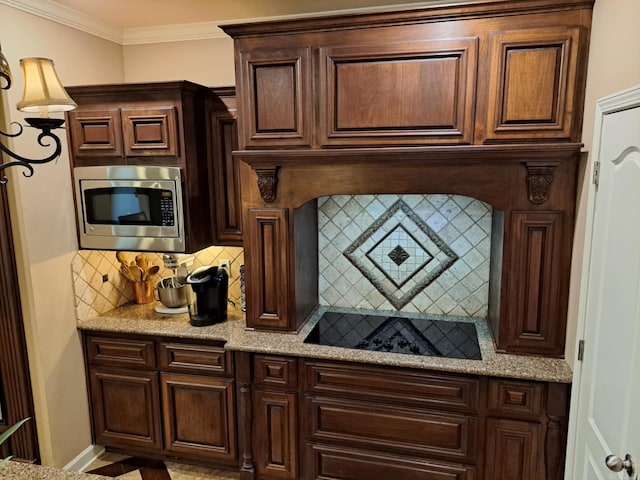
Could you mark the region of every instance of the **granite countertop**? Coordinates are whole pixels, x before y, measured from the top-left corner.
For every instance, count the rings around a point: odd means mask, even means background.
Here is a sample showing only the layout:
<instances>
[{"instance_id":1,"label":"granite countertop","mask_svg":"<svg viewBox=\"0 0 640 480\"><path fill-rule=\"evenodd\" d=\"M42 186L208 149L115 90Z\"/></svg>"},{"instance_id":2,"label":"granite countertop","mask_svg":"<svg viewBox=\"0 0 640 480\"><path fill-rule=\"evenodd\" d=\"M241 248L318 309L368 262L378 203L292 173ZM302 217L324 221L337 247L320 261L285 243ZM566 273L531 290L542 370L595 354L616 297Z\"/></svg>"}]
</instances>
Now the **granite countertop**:
<instances>
[{"instance_id":1,"label":"granite countertop","mask_svg":"<svg viewBox=\"0 0 640 480\"><path fill-rule=\"evenodd\" d=\"M475 319L482 360L472 360L371 351L303 343L305 339L327 307L319 307L298 333L284 333L257 331L246 328L243 311L229 310L229 318L226 322L204 327L190 326L188 314L164 315L155 313L154 303L144 305L126 305L96 317L78 322L78 327L85 330L154 335L195 339L225 341L225 347L230 350L366 363L371 364L425 369L500 377L567 383L572 382L572 371L568 364L562 359L522 355L500 354L495 352L493 339L486 320Z\"/></svg>"},{"instance_id":2,"label":"granite countertop","mask_svg":"<svg viewBox=\"0 0 640 480\"><path fill-rule=\"evenodd\" d=\"M0 469L0 477L4 480L107 480L109 477L63 470L61 469L13 461L10 461Z\"/></svg>"}]
</instances>

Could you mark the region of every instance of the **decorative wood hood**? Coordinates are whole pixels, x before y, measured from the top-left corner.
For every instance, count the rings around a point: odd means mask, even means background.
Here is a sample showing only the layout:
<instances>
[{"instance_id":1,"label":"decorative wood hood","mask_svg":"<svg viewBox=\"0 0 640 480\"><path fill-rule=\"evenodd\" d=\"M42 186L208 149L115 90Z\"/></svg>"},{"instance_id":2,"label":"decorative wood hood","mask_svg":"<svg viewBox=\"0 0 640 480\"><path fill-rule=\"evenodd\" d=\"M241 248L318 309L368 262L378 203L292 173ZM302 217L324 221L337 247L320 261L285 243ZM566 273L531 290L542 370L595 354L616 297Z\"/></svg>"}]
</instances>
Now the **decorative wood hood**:
<instances>
[{"instance_id":1,"label":"decorative wood hood","mask_svg":"<svg viewBox=\"0 0 640 480\"><path fill-rule=\"evenodd\" d=\"M247 271L247 325L253 328L287 331L297 330L317 304L317 226L315 198L332 194L447 193L470 196L491 204L495 210L489 316L499 351L561 356L564 348L574 214L592 1L562 0L477 1L402 11L226 26L224 30L234 38L239 109L239 150L233 154L241 160L242 190Z\"/></svg>"}]
</instances>

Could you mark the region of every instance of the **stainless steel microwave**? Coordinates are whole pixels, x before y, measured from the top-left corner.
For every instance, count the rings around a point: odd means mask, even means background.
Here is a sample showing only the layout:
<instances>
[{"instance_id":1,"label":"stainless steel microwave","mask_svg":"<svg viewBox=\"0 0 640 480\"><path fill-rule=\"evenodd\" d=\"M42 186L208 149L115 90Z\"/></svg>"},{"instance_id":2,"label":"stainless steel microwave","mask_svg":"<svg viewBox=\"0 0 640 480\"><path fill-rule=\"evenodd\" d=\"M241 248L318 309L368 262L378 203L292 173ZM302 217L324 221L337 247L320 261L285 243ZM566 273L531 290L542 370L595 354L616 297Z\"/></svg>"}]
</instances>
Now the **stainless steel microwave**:
<instances>
[{"instance_id":1,"label":"stainless steel microwave","mask_svg":"<svg viewBox=\"0 0 640 480\"><path fill-rule=\"evenodd\" d=\"M128 250L170 252L183 252L185 248L185 239L182 190L180 169L176 167L144 166L93 166L74 168L74 175L79 242L81 248L112 250Z\"/></svg>"}]
</instances>

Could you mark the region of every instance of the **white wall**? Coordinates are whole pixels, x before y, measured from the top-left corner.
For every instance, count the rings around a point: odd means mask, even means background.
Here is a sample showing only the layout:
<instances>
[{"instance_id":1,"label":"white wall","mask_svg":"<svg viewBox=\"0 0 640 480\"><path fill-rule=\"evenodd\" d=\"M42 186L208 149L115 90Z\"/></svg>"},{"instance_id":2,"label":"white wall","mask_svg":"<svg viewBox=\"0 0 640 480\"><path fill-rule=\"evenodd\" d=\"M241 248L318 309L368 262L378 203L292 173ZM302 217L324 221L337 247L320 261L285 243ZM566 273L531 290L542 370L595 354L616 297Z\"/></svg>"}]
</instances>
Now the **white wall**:
<instances>
[{"instance_id":1,"label":"white wall","mask_svg":"<svg viewBox=\"0 0 640 480\"><path fill-rule=\"evenodd\" d=\"M638 26L640 19L640 0L596 0L594 7L583 128L583 142L590 158L595 118L595 104L597 99L630 87L640 83L640 30ZM581 177L582 185L578 197L572 272L572 280L568 319L566 358L571 362L575 355L575 344L581 268L583 256L583 246L585 231L588 183L591 179L591 172L587 163Z\"/></svg>"},{"instance_id":2,"label":"white wall","mask_svg":"<svg viewBox=\"0 0 640 480\"><path fill-rule=\"evenodd\" d=\"M86 386L81 346L76 328L71 272L71 259L77 248L72 194L65 131L59 130L64 142L62 155L55 164L38 165L34 177L24 178L19 170L9 173L9 194L27 342L42 463L62 467L91 444ZM22 123L24 115L14 108L22 93L22 76L19 64L19 58L38 56L53 58L59 75L64 84L117 83L124 79L122 50L121 46L0 4L0 44L14 74L14 87L2 94L2 107L7 123L14 121ZM25 156L34 158L46 156L38 145L32 129L27 129L27 133L11 142L14 150Z\"/></svg>"}]
</instances>

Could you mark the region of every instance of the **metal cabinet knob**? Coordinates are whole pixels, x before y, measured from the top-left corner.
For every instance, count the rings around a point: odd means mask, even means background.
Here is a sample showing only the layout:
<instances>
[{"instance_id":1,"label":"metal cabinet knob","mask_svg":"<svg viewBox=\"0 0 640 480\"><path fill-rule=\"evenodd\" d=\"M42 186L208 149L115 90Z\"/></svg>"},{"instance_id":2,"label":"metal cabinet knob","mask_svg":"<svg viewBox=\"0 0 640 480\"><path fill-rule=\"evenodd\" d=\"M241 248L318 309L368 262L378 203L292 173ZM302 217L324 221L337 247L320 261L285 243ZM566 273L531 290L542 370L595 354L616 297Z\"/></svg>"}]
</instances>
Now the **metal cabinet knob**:
<instances>
[{"instance_id":1,"label":"metal cabinet knob","mask_svg":"<svg viewBox=\"0 0 640 480\"><path fill-rule=\"evenodd\" d=\"M616 455L608 455L605 460L607 467L611 470L615 472L621 472L624 468L631 479L635 480L637 477L635 476L636 472L634 458L629 454L627 454L624 460Z\"/></svg>"}]
</instances>

